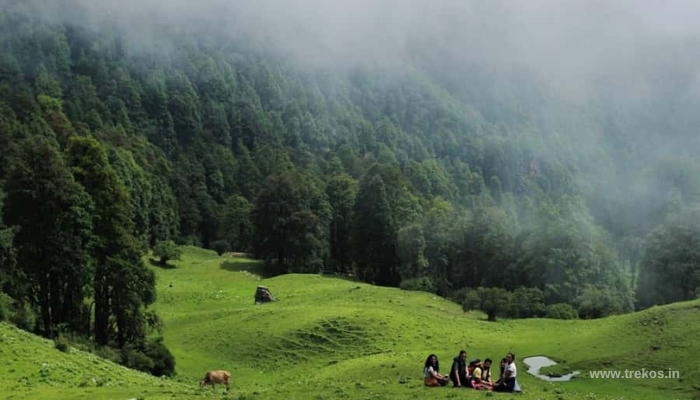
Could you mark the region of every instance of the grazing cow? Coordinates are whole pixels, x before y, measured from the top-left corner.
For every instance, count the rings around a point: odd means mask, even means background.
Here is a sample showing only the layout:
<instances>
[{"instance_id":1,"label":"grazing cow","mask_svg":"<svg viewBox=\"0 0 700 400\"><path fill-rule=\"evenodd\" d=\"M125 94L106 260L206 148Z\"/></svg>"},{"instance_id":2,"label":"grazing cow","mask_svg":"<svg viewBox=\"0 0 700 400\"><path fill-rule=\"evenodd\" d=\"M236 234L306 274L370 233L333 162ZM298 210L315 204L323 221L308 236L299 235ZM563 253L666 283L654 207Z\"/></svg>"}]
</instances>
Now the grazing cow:
<instances>
[{"instance_id":1,"label":"grazing cow","mask_svg":"<svg viewBox=\"0 0 700 400\"><path fill-rule=\"evenodd\" d=\"M227 392L231 391L230 390L230 380L231 374L227 371L221 370L216 371L211 371L207 372L204 378L200 383L200 387L207 385L211 385L215 389L215 384L225 384L227 388Z\"/></svg>"}]
</instances>

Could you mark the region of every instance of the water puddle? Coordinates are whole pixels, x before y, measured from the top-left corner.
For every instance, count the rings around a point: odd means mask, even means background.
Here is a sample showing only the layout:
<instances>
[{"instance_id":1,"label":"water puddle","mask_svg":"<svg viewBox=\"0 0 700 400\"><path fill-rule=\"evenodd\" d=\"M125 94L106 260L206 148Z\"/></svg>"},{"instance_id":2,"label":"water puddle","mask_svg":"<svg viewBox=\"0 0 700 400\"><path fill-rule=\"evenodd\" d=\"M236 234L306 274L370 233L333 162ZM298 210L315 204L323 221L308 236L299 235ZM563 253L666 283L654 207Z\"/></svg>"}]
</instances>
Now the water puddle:
<instances>
[{"instance_id":1,"label":"water puddle","mask_svg":"<svg viewBox=\"0 0 700 400\"><path fill-rule=\"evenodd\" d=\"M534 356L525 358L522 360L528 367L527 372L545 381L556 382L569 381L576 375L580 374L580 371L576 371L560 376L551 376L540 374L540 369L558 364L556 362L545 356Z\"/></svg>"}]
</instances>

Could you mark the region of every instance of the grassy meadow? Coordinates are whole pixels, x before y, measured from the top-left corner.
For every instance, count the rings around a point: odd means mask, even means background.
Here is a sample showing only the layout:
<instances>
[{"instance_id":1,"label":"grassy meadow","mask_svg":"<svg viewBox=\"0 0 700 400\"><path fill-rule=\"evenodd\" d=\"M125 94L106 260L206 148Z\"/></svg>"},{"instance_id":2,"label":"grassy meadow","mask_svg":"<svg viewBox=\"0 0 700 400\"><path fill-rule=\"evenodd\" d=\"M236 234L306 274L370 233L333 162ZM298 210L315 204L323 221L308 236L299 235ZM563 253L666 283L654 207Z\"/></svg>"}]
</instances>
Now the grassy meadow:
<instances>
[{"instance_id":1,"label":"grassy meadow","mask_svg":"<svg viewBox=\"0 0 700 400\"><path fill-rule=\"evenodd\" d=\"M541 319L486 321L483 314L476 312L464 313L459 306L434 295L373 286L342 278L316 275L285 275L264 280L259 274L260 263L243 258L219 257L214 252L187 247L181 260L172 263L172 268L153 267L158 275L158 311L165 323L164 340L177 359L177 376L172 379L159 379L126 369L73 348L69 354L60 352L49 342L6 325L0 325L0 399L162 399L225 398L222 387L201 389L196 385L208 369L227 369L233 373L233 386L229 399L328 399L453 399L460 398L581 399L691 399L700 397L700 364L696 359L700 346L696 331L700 324L700 301L673 304L637 313L589 321L565 321ZM489 393L449 388L433 389L422 387L422 365L428 353L437 353L444 373L450 369L451 360L462 347L467 349L470 357L500 359L507 351L514 350L518 359L518 379L524 394ZM522 357L545 354L561 363L551 369L561 372L577 370L584 372L570 382L548 383L527 375ZM590 379L587 370L666 370L670 367L681 372L681 379ZM258 284L267 285L279 301L255 306L253 296Z\"/></svg>"}]
</instances>

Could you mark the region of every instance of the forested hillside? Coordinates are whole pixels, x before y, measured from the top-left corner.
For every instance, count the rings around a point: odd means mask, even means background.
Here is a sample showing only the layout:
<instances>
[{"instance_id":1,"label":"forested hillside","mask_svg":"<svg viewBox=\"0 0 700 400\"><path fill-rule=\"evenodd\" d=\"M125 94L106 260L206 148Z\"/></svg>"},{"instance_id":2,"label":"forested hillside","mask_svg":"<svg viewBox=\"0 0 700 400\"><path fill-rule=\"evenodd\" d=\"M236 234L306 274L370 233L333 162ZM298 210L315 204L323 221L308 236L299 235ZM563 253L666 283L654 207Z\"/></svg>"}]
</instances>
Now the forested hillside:
<instances>
[{"instance_id":1,"label":"forested hillside","mask_svg":"<svg viewBox=\"0 0 700 400\"><path fill-rule=\"evenodd\" d=\"M50 337L65 332L93 338L97 345L124 348L136 342L134 353L154 358L163 350L155 337L160 319L147 308L156 300L154 275L141 260L149 248L166 241L251 254L266 261L271 273L303 272L353 274L365 282L429 291L463 300L466 307L483 307L489 296L536 305L522 309L503 307L497 311L520 317L545 315L545 307L569 303L581 317L592 318L695 297L700 283L699 181L695 63L679 65L671 78L658 78L664 66L656 63L627 73L614 71L586 82L587 96L568 96L552 88L542 75L518 65L497 72L479 63L440 59L440 44L412 43L413 57L397 65L365 63L338 68L310 65L249 38L220 35L216 27L197 29L159 25L145 45L116 25L109 29L46 16L35 1L1 1L0 12L0 184L3 214L0 235L0 282L4 291L0 316ZM682 51L671 47L665 51L670 58Z\"/></svg>"}]
</instances>

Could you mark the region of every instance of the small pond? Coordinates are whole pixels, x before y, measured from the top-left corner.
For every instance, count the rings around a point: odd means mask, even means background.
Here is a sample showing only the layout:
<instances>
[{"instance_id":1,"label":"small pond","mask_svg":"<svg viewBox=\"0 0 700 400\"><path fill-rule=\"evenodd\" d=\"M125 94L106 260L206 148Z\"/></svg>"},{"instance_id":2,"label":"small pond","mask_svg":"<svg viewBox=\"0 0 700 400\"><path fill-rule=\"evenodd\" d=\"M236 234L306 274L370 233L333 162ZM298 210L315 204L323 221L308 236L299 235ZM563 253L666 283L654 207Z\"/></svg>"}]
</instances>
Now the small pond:
<instances>
[{"instance_id":1,"label":"small pond","mask_svg":"<svg viewBox=\"0 0 700 400\"><path fill-rule=\"evenodd\" d=\"M553 382L570 381L573 376L580 374L580 371L576 371L560 376L555 376L555 377L542 374L540 372L541 368L549 367L557 364L556 362L545 356L535 356L531 357L523 358L523 362L528 366L527 372L543 380Z\"/></svg>"}]
</instances>

